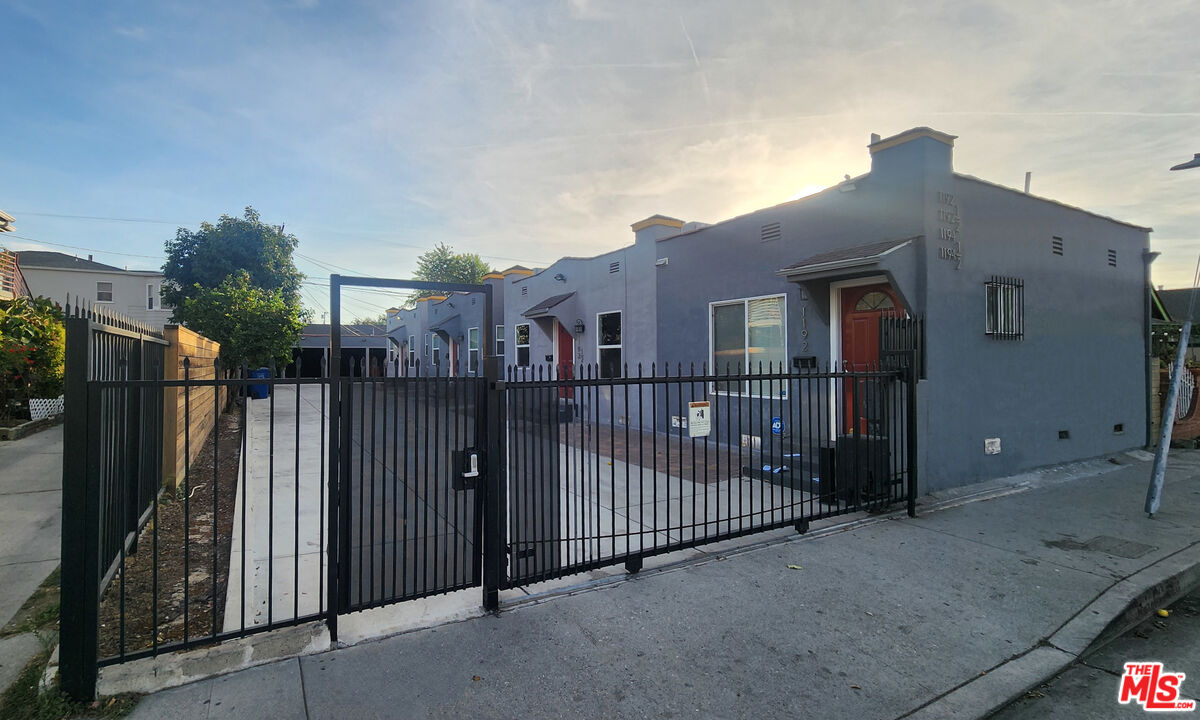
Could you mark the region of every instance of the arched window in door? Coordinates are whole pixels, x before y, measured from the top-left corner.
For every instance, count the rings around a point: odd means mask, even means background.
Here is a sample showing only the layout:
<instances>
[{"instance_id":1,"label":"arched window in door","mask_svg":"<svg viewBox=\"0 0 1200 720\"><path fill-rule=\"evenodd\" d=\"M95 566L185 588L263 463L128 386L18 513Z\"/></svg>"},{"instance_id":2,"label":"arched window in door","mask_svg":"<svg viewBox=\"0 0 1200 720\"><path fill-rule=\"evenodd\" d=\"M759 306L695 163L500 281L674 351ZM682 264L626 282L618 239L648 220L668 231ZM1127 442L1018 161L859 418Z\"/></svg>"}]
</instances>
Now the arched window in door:
<instances>
[{"instance_id":1,"label":"arched window in door","mask_svg":"<svg viewBox=\"0 0 1200 720\"><path fill-rule=\"evenodd\" d=\"M894 308L894 304L891 298L887 293L879 291L871 291L866 293L857 302L854 309L856 311L886 310Z\"/></svg>"}]
</instances>

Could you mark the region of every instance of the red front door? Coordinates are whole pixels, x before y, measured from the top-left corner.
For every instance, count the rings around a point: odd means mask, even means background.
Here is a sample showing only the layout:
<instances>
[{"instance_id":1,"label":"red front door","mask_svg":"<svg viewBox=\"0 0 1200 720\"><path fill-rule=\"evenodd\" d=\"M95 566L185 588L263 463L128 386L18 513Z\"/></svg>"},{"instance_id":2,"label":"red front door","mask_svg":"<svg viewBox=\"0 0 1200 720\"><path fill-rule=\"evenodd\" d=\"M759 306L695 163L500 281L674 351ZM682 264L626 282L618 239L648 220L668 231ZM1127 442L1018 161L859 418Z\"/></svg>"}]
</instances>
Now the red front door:
<instances>
[{"instance_id":1,"label":"red front door","mask_svg":"<svg viewBox=\"0 0 1200 720\"><path fill-rule=\"evenodd\" d=\"M574 347L573 336L562 322L556 322L557 330L557 351L556 362L559 379L573 379ZM559 398L574 398L573 388L567 387L559 387Z\"/></svg>"},{"instance_id":2,"label":"red front door","mask_svg":"<svg viewBox=\"0 0 1200 720\"><path fill-rule=\"evenodd\" d=\"M876 369L880 360L879 345L879 327L881 315L896 311L901 306L889 284L877 284L841 289L842 339L841 353L843 370L860 371ZM860 433L868 433L868 415L865 411L865 382L859 380L856 394L852 379L845 383L845 416L843 427L852 432L854 427L854 419L857 413ZM859 412L855 412L855 396Z\"/></svg>"}]
</instances>

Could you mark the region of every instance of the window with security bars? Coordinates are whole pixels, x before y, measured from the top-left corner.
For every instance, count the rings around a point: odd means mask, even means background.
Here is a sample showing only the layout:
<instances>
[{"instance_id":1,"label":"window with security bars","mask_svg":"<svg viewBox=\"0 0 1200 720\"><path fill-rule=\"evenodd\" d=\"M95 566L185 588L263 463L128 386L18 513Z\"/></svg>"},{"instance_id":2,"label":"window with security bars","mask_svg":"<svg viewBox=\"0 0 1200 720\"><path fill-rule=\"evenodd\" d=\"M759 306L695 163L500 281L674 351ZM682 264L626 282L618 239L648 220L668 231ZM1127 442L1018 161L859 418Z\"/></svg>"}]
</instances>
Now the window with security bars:
<instances>
[{"instance_id":1,"label":"window with security bars","mask_svg":"<svg viewBox=\"0 0 1200 720\"><path fill-rule=\"evenodd\" d=\"M985 284L986 308L985 334L998 339L1021 339L1023 335L1023 321L1024 317L1023 300L1023 281L1017 278L994 276Z\"/></svg>"}]
</instances>

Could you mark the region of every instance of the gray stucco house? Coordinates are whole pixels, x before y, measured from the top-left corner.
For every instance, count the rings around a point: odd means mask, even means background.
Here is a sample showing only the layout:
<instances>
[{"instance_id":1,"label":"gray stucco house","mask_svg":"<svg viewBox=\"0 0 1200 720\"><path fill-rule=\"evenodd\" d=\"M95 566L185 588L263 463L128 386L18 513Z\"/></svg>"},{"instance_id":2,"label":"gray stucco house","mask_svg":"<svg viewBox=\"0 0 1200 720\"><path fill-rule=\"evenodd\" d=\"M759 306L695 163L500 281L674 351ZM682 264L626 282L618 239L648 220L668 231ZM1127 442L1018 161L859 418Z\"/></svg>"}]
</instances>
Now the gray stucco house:
<instances>
[{"instance_id":1,"label":"gray stucco house","mask_svg":"<svg viewBox=\"0 0 1200 720\"><path fill-rule=\"evenodd\" d=\"M489 332L484 325L484 298L482 293L454 293L418 298L411 308L393 308L388 310L387 334L389 339L390 374L448 377L476 376L482 374L482 361L485 356L504 353L504 285L513 278L528 276L533 271L520 267L514 267L500 272L490 273L483 278L484 283L492 286L494 327Z\"/></svg>"},{"instance_id":2,"label":"gray stucco house","mask_svg":"<svg viewBox=\"0 0 1200 720\"><path fill-rule=\"evenodd\" d=\"M584 373L605 377L670 372L741 372L870 367L880 362L879 327L883 315L925 318L916 425L923 492L1146 445L1149 439L1149 230L954 171L954 136L922 126L885 139L872 135L870 172L810 196L709 225L655 215L633 225L634 244L593 258L566 257L541 270L514 268L487 276L494 287L496 328L484 353L501 355L513 379ZM420 300L413 309L389 311L388 333L402 373L468 375L477 372L474 328L482 327L482 297L456 294ZM684 433L680 407L693 399L729 393L730 388L720 382L686 384L688 398L661 386L637 408L607 386L559 390L556 401L564 422L585 413L603 422ZM811 397L786 398L781 385L747 383L729 410L733 427L766 427L784 402L796 409L814 405ZM847 430L832 410L823 442Z\"/></svg>"},{"instance_id":3,"label":"gray stucco house","mask_svg":"<svg viewBox=\"0 0 1200 720\"><path fill-rule=\"evenodd\" d=\"M929 128L916 128L885 139L871 138L871 171L814 195L656 241L657 346L659 359L671 364L703 360L715 368L763 365L864 367L879 360L878 325L881 312L905 313L926 318L924 378L918 384L920 457L923 491L961 485L1034 467L1124 450L1147 443L1147 374L1149 230L955 172L951 161L955 137Z\"/></svg>"}]
</instances>

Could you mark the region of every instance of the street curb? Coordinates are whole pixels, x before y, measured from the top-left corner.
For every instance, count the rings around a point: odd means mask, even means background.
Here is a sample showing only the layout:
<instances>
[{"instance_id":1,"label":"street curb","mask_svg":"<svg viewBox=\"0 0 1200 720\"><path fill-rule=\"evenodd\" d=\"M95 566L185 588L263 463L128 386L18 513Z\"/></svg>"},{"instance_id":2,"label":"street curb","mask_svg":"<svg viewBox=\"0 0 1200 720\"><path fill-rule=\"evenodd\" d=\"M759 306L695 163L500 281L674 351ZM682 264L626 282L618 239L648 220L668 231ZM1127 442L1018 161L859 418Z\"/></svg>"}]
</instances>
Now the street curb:
<instances>
[{"instance_id":1,"label":"street curb","mask_svg":"<svg viewBox=\"0 0 1200 720\"><path fill-rule=\"evenodd\" d=\"M1113 584L1063 624L1057 631L1034 647L1007 660L911 712L899 717L924 720L936 718L988 717L1021 697L1029 690L1061 673L1081 658L1098 650L1142 621L1155 610L1171 603L1200 585L1200 543L1194 543Z\"/></svg>"}]
</instances>

